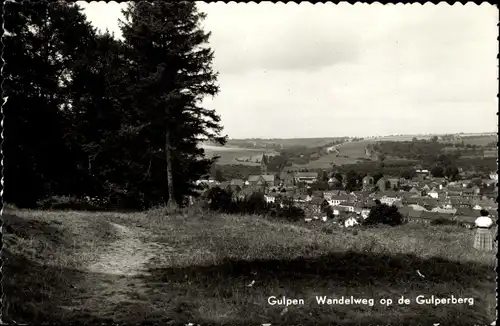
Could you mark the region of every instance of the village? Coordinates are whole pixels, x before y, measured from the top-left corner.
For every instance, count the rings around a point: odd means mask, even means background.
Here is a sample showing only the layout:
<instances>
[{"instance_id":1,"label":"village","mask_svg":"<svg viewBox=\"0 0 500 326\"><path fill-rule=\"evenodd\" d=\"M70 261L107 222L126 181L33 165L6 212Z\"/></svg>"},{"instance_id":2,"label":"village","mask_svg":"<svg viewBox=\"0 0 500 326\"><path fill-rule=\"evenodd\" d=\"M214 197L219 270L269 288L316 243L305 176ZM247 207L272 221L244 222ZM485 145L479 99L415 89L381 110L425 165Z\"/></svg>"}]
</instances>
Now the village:
<instances>
[{"instance_id":1,"label":"village","mask_svg":"<svg viewBox=\"0 0 500 326\"><path fill-rule=\"evenodd\" d=\"M453 224L469 228L473 227L475 219L479 216L481 210L486 210L492 218L496 219L498 206L496 201L498 176L497 172L491 172L487 178L469 177L469 173L461 171L460 181L451 181L446 178L437 178L432 176L429 170L416 167L413 179L394 176L385 176L376 180L372 175L366 175L359 186L360 190L354 191L347 191L345 174L340 182L333 176L328 179L328 190L318 190L316 186L320 181L321 172L291 172L269 173L264 162L261 166L261 173L257 175L250 175L246 180L236 179L221 182L211 179L200 180L196 183L203 185L206 190L216 187L230 191L233 201L244 200L255 193L262 193L267 203L283 207L285 203L302 209L305 213L304 222L311 222L315 220L329 221L342 227L349 227L359 224L368 217L372 208L379 204L384 204L395 207L406 222L428 224Z\"/></svg>"}]
</instances>

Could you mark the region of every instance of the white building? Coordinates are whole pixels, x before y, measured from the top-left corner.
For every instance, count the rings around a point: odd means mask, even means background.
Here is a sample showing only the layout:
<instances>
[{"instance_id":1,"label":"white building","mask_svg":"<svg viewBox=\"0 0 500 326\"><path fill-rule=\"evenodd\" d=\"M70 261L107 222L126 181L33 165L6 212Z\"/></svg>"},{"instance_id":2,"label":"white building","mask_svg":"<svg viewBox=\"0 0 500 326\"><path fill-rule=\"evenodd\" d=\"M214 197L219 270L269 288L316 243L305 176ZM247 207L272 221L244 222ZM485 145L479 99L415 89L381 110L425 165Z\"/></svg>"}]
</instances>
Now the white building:
<instances>
[{"instance_id":1,"label":"white building","mask_svg":"<svg viewBox=\"0 0 500 326\"><path fill-rule=\"evenodd\" d=\"M383 196L380 200L380 201L382 204L386 204L390 206L394 204L394 202L395 202L401 199L400 197L395 197Z\"/></svg>"},{"instance_id":2,"label":"white building","mask_svg":"<svg viewBox=\"0 0 500 326\"><path fill-rule=\"evenodd\" d=\"M265 195L265 199L267 203L275 203L276 198L272 196Z\"/></svg>"},{"instance_id":3,"label":"white building","mask_svg":"<svg viewBox=\"0 0 500 326\"><path fill-rule=\"evenodd\" d=\"M430 191L427 194L429 197L437 199L439 198L439 193L435 190L434 189Z\"/></svg>"},{"instance_id":4,"label":"white building","mask_svg":"<svg viewBox=\"0 0 500 326\"><path fill-rule=\"evenodd\" d=\"M344 221L344 226L347 227L351 227L355 225L358 225L359 224L357 220L353 217L350 217Z\"/></svg>"}]
</instances>

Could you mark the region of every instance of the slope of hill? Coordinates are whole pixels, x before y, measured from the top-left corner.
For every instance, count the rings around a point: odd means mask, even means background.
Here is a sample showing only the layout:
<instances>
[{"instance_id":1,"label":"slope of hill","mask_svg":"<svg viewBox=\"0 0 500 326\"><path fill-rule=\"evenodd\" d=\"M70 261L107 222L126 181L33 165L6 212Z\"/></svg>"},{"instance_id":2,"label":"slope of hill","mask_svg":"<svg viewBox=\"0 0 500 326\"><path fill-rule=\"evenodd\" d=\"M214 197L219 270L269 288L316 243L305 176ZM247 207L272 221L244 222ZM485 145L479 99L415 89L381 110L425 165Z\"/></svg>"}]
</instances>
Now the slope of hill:
<instances>
[{"instance_id":1,"label":"slope of hill","mask_svg":"<svg viewBox=\"0 0 500 326\"><path fill-rule=\"evenodd\" d=\"M360 229L356 232L328 228L328 233L320 226L295 225L252 216L220 215L198 211L166 216L162 209L146 213L124 214L69 212L10 211L5 213L3 284L5 295L4 321L14 320L18 323L129 323L184 324L188 323L245 325L269 323L273 324L336 324L349 325L373 323L384 324L431 324L437 321L445 325L488 324L495 318L495 253L477 253L472 247L473 234L470 230L447 227L406 225L393 228ZM424 296L473 298L474 304L419 305L414 301L419 294ZM374 304L337 305L317 304L315 296L374 299ZM269 304L269 296L303 299L305 304L287 307ZM401 295L412 300L408 306L395 303ZM380 304L380 298L393 299L393 305Z\"/></svg>"},{"instance_id":2,"label":"slope of hill","mask_svg":"<svg viewBox=\"0 0 500 326\"><path fill-rule=\"evenodd\" d=\"M201 147L205 150L206 156L209 157L220 156L219 161L218 159L217 164L224 165L233 164L252 165L254 166L259 165L263 154L270 155L277 155L278 153L272 149L260 148L247 148L232 146L224 146L202 145Z\"/></svg>"}]
</instances>

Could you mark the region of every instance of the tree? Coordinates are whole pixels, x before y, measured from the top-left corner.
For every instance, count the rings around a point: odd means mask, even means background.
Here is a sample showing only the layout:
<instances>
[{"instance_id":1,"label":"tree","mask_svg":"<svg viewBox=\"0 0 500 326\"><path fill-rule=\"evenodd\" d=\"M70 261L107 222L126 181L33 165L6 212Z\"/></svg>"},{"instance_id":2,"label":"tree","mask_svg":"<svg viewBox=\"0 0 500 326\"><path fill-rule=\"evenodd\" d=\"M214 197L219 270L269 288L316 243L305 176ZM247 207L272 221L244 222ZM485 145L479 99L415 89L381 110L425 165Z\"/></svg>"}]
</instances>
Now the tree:
<instances>
[{"instance_id":1,"label":"tree","mask_svg":"<svg viewBox=\"0 0 500 326\"><path fill-rule=\"evenodd\" d=\"M347 191L353 191L358 189L360 176L359 175L358 173L353 170L351 170L347 172L346 177L346 185L345 187Z\"/></svg>"},{"instance_id":2,"label":"tree","mask_svg":"<svg viewBox=\"0 0 500 326\"><path fill-rule=\"evenodd\" d=\"M404 170L401 174L401 177L406 179L409 180L413 178L416 174L414 170L412 169L408 169Z\"/></svg>"},{"instance_id":3,"label":"tree","mask_svg":"<svg viewBox=\"0 0 500 326\"><path fill-rule=\"evenodd\" d=\"M374 182L374 184L378 184L377 183L380 179L384 177L384 174L380 171L376 172L373 176Z\"/></svg>"},{"instance_id":4,"label":"tree","mask_svg":"<svg viewBox=\"0 0 500 326\"><path fill-rule=\"evenodd\" d=\"M141 197L140 189L150 187L148 176L151 172L154 162L149 160L144 163L147 168L146 172L141 169L141 161L137 156L142 145L139 138L130 136L130 130L124 129L131 117L124 104L120 100L121 95L126 93L128 68L122 43L107 32L101 35L97 35L94 40L87 45L88 53L85 60L75 65L69 100L72 109L67 111L70 122L69 127L74 143L73 149L77 159L78 172L86 179L84 183L88 184L86 191L88 195L111 196L117 192L127 192L137 198Z\"/></svg>"},{"instance_id":5,"label":"tree","mask_svg":"<svg viewBox=\"0 0 500 326\"><path fill-rule=\"evenodd\" d=\"M443 168L443 167L438 165L438 166L433 167L430 172L431 172L431 175L436 178L443 178L445 176L445 172Z\"/></svg>"},{"instance_id":6,"label":"tree","mask_svg":"<svg viewBox=\"0 0 500 326\"><path fill-rule=\"evenodd\" d=\"M447 178L452 181L457 181L460 179L460 175L459 170L456 166L452 165L446 167L444 173Z\"/></svg>"},{"instance_id":7,"label":"tree","mask_svg":"<svg viewBox=\"0 0 500 326\"><path fill-rule=\"evenodd\" d=\"M60 2L48 4L44 2L6 2L4 8L4 19L5 33L2 38L4 46L3 57L6 63L3 69L3 92L8 99L3 108L5 122L3 126L5 137L3 144L3 153L8 159L4 161L5 192L4 199L22 207L34 207L39 199L51 195L71 192L80 186L74 155L71 149L73 141L67 131L68 121L67 113L70 108L66 105L72 81L73 67L85 58L87 46L94 39L94 31L81 12L78 6Z\"/></svg>"},{"instance_id":8,"label":"tree","mask_svg":"<svg viewBox=\"0 0 500 326\"><path fill-rule=\"evenodd\" d=\"M120 22L129 61L130 71L128 82L130 86L125 100L134 119L129 122L128 126L135 134L144 133L139 138L148 140L140 156L159 161L159 174L164 181L164 197L168 207L175 208L185 194L193 193L192 182L209 169L214 160L205 159L203 149L198 148L197 144L204 139L223 145L227 139L221 136L220 118L213 109L204 108L199 104L205 96L215 96L219 90L216 84L217 75L212 69L213 51L206 45L210 36L200 26L206 14L198 12L195 3L181 2L158 2L131 2L123 12L126 21Z\"/></svg>"},{"instance_id":9,"label":"tree","mask_svg":"<svg viewBox=\"0 0 500 326\"><path fill-rule=\"evenodd\" d=\"M363 224L369 225L380 224L386 224L391 226L395 226L399 225L403 223L403 217L395 206L389 206L385 204L378 204L372 208L370 212L368 217L364 220Z\"/></svg>"},{"instance_id":10,"label":"tree","mask_svg":"<svg viewBox=\"0 0 500 326\"><path fill-rule=\"evenodd\" d=\"M215 180L219 182L221 182L225 181L222 171L220 169L216 169L215 172Z\"/></svg>"},{"instance_id":11,"label":"tree","mask_svg":"<svg viewBox=\"0 0 500 326\"><path fill-rule=\"evenodd\" d=\"M328 182L328 180L329 180L327 171L323 171L325 170L321 171L320 177L320 181L324 182Z\"/></svg>"}]
</instances>

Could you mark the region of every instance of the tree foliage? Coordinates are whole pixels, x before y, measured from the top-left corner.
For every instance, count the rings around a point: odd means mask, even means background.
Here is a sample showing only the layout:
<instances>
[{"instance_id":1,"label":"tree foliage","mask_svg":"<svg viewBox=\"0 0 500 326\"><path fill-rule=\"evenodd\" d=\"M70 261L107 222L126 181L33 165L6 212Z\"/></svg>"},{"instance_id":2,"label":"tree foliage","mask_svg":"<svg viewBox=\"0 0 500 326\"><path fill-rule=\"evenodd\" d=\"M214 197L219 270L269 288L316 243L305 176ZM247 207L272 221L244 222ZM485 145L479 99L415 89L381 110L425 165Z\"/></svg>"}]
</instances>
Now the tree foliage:
<instances>
[{"instance_id":1,"label":"tree foliage","mask_svg":"<svg viewBox=\"0 0 500 326\"><path fill-rule=\"evenodd\" d=\"M124 13L126 21L122 22L123 42L108 33L99 34L90 25L78 6L61 2L50 4L43 2L8 2L4 8L5 27L8 32L3 37L5 66L3 71L5 96L9 99L4 107L5 121L4 129L5 177L5 199L20 206L34 206L38 200L55 195L86 196L100 196L117 203L133 197L137 205L143 207L164 202L170 199L180 203L186 195L196 194L193 181L210 172L212 161L204 156L204 151L197 147L199 141L210 140L223 145L226 139L221 136L222 126L214 109L202 106L203 97L217 95L216 74L212 69L213 52L207 45L210 35L202 29L201 24L206 15L197 11L195 3L136 2L130 4Z\"/></svg>"},{"instance_id":2,"label":"tree foliage","mask_svg":"<svg viewBox=\"0 0 500 326\"><path fill-rule=\"evenodd\" d=\"M403 223L403 218L396 206L388 206L387 204L383 204L378 201L376 206L371 209L368 217L362 222L367 225L382 224L386 224L391 226L395 226L399 225Z\"/></svg>"},{"instance_id":3,"label":"tree foliage","mask_svg":"<svg viewBox=\"0 0 500 326\"><path fill-rule=\"evenodd\" d=\"M3 107L4 119L4 136L3 151L6 158L4 162L5 192L5 200L23 207L33 207L43 196L74 191L80 177L71 144L73 141L69 126L71 125L71 110L68 106L68 100L71 90L71 79L75 66L85 60L86 50L95 35L94 31L76 6L58 2L49 4L45 2L7 2L4 8L5 33L2 38L4 46L3 57L6 63L3 69L4 82L3 86L4 96L9 98Z\"/></svg>"}]
</instances>

